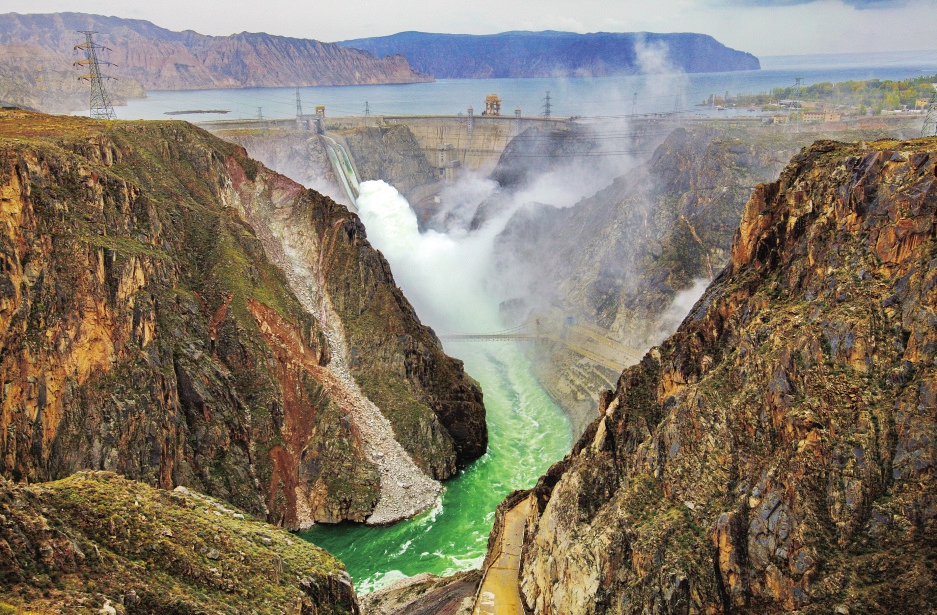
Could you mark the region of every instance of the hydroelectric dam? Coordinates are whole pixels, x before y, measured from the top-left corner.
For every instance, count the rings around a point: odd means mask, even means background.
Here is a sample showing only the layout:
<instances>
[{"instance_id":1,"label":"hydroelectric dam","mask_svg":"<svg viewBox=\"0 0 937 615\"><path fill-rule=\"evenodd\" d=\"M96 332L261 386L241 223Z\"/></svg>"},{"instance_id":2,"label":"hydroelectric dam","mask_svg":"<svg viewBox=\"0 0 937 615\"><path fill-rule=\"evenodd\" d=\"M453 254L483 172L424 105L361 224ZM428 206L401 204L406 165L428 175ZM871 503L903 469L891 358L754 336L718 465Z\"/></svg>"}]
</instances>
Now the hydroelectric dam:
<instances>
[{"instance_id":1,"label":"hydroelectric dam","mask_svg":"<svg viewBox=\"0 0 937 615\"><path fill-rule=\"evenodd\" d=\"M289 175L319 188L316 178L339 189L348 204L355 208L361 181L382 179L391 183L407 198L422 222L438 209L440 192L467 174L486 178L495 170L502 156L516 138L522 148L551 139L562 140L587 127L607 120L597 118L522 116L519 110L513 115L475 115L470 108L465 115L416 115L326 116L323 110L313 115L298 115L294 118L219 120L198 123L200 127L247 147L253 156L273 168L283 168L286 155L293 157ZM618 120L627 124L626 134L619 135L627 142L626 150L609 154L629 154L646 151L648 144L673 122L675 113L656 113L631 116ZM528 151L522 156L547 158L557 155ZM308 162L308 169L295 168L304 157Z\"/></svg>"}]
</instances>

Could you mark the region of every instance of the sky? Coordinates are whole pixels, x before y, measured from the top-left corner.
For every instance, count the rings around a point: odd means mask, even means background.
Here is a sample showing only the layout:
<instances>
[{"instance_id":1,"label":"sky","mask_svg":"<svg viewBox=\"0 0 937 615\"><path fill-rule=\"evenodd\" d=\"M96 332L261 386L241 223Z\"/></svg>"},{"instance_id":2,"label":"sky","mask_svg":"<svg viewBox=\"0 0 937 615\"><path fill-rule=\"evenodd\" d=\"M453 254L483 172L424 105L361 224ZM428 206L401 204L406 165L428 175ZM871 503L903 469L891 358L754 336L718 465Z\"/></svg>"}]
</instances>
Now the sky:
<instances>
[{"instance_id":1,"label":"sky","mask_svg":"<svg viewBox=\"0 0 937 615\"><path fill-rule=\"evenodd\" d=\"M221 0L206 2L179 0L0 0L0 12L39 13L70 11L143 19L172 30L190 29L204 34L225 35L246 31L331 41L386 35L407 30L477 34L488 34L512 30L559 30L579 32L697 32L711 35L727 46L752 53L756 56L927 50L936 49L937 0L445 0L409 0L403 3L384 0L342 0L336 3L311 0Z\"/></svg>"}]
</instances>

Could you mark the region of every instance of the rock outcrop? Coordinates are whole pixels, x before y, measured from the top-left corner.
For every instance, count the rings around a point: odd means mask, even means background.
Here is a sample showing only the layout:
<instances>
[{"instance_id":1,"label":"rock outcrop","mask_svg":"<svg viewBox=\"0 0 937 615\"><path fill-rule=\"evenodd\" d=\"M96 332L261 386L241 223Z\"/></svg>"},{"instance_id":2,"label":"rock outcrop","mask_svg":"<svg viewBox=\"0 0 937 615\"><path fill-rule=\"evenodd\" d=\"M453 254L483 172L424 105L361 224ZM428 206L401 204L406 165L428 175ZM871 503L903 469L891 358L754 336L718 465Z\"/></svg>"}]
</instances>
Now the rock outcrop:
<instances>
[{"instance_id":1,"label":"rock outcrop","mask_svg":"<svg viewBox=\"0 0 937 615\"><path fill-rule=\"evenodd\" d=\"M698 126L674 129L656 149L648 161L618 176L606 187L570 208L536 206L519 210L496 241L500 265L515 278L530 281L525 288L512 288L529 305L543 311L547 305L606 330L609 337L641 351L629 361L636 362L647 348L664 340L675 330L704 287L727 262L733 235L754 185L775 179L791 156L824 133L797 133L764 128L732 129ZM556 344L549 355L532 354L540 381L551 384L551 392L571 415L578 433L591 421L601 390L613 384L625 362L612 372ZM497 173L509 185L537 178L524 168L525 158L506 153ZM916 125L896 124L883 129L839 131L838 137L853 140L876 138L897 134L916 134ZM566 153L573 146L560 139L548 150L543 139L526 146L540 148L544 154ZM549 170L549 155L533 159L538 168ZM605 387L589 386L603 375L609 379ZM589 144L579 144L579 156Z\"/></svg>"},{"instance_id":2,"label":"rock outcrop","mask_svg":"<svg viewBox=\"0 0 937 615\"><path fill-rule=\"evenodd\" d=\"M170 613L245 612L277 614L287 612L309 615L357 615L358 607L351 580L341 563L324 551L211 498L182 488L171 491L156 489L107 472L83 472L58 481L31 486L15 485L0 477L0 608L5 612Z\"/></svg>"},{"instance_id":3,"label":"rock outcrop","mask_svg":"<svg viewBox=\"0 0 937 615\"><path fill-rule=\"evenodd\" d=\"M260 162L265 166L303 185L346 205L347 196L344 192L334 174L322 136L306 130L293 130L279 129L265 130L243 129L210 129L216 136L244 147L250 157Z\"/></svg>"},{"instance_id":4,"label":"rock outcrop","mask_svg":"<svg viewBox=\"0 0 937 615\"><path fill-rule=\"evenodd\" d=\"M362 615L471 615L475 597L481 574L477 569L458 573L448 577L440 577L425 573L397 581L375 592L363 596L360 605Z\"/></svg>"},{"instance_id":5,"label":"rock outcrop","mask_svg":"<svg viewBox=\"0 0 937 615\"><path fill-rule=\"evenodd\" d=\"M690 33L666 34L644 33L610 33L604 32L584 34L552 31L533 32L515 31L489 35L473 35L403 32L388 36L342 41L341 46L369 51L379 57L395 54L404 55L416 69L438 78L463 78L594 77L621 74L640 74L654 71L644 57L647 49L654 54L664 54L671 70L675 72L717 72L760 69L760 63L755 56L726 47L710 36Z\"/></svg>"},{"instance_id":6,"label":"rock outcrop","mask_svg":"<svg viewBox=\"0 0 937 615\"><path fill-rule=\"evenodd\" d=\"M62 67L70 67L74 59L73 46L79 42L76 31L93 30L97 32L96 41L111 49L106 59L118 65L111 72L122 79L131 79L148 89L171 90L225 88L381 84L432 81L431 77L414 71L403 56L376 57L367 52L347 48L331 43L246 32L225 37L205 36L192 31L176 32L161 28L146 21L77 13L30 14L0 14L0 49L16 49L24 46L56 56Z\"/></svg>"},{"instance_id":7,"label":"rock outcrop","mask_svg":"<svg viewBox=\"0 0 937 615\"><path fill-rule=\"evenodd\" d=\"M405 124L376 127L367 127L342 132L342 136L354 160L362 180L384 180L393 185L398 191L409 199L416 188L434 183L439 179L434 168L430 164L424 151L409 128Z\"/></svg>"},{"instance_id":8,"label":"rock outcrop","mask_svg":"<svg viewBox=\"0 0 937 615\"><path fill-rule=\"evenodd\" d=\"M88 82L77 78L82 74L71 65L75 58L34 46L10 44L0 46L0 106L10 106L53 113L66 113L76 110L87 110L90 106L90 86ZM145 97L145 91L142 85L133 78L108 81L107 92L113 105L125 105L128 98Z\"/></svg>"},{"instance_id":9,"label":"rock outcrop","mask_svg":"<svg viewBox=\"0 0 937 615\"><path fill-rule=\"evenodd\" d=\"M393 522L434 504L440 480L483 453L488 442L480 391L458 362L444 355L434 334L422 325L397 287L385 260L368 245L361 222L344 208L247 158L243 150L182 122L109 123L4 110L0 116L0 372L4 386L0 428L0 473L14 480L45 481L83 469L110 470L164 489L183 484L291 528L345 519Z\"/></svg>"},{"instance_id":10,"label":"rock outcrop","mask_svg":"<svg viewBox=\"0 0 937 615\"><path fill-rule=\"evenodd\" d=\"M759 185L748 201L727 264L674 335L622 374L615 391L603 396L599 414L567 457L542 478L532 492L538 502L528 521L519 583L525 603L535 613L813 613L929 612L937 597L937 486L934 481L937 456L937 224L937 141L925 140L854 145L820 141L796 157L775 183Z\"/></svg>"}]
</instances>

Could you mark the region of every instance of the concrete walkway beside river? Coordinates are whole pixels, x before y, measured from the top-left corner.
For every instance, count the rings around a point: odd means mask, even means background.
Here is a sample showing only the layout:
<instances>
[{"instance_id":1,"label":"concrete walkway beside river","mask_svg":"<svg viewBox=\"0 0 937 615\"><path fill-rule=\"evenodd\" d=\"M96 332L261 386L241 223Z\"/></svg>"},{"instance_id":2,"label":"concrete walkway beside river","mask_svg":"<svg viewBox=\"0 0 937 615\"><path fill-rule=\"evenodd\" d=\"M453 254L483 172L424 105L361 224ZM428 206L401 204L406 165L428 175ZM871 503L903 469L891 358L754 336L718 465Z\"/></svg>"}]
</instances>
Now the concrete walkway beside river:
<instances>
[{"instance_id":1,"label":"concrete walkway beside river","mask_svg":"<svg viewBox=\"0 0 937 615\"><path fill-rule=\"evenodd\" d=\"M498 539L499 554L485 574L474 610L472 615L524 615L524 611L519 593L518 582L520 559L524 536L525 524L531 507L531 498L527 497L505 513L503 525Z\"/></svg>"}]
</instances>

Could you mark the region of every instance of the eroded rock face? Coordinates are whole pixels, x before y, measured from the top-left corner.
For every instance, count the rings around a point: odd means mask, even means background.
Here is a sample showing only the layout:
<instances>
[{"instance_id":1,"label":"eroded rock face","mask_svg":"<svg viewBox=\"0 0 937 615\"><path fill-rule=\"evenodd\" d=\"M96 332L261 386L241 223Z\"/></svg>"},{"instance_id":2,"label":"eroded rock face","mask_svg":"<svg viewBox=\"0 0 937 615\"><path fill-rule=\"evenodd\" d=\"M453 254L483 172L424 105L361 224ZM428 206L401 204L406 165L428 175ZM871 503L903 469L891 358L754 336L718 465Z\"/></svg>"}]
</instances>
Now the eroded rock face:
<instances>
[{"instance_id":1,"label":"eroded rock face","mask_svg":"<svg viewBox=\"0 0 937 615\"><path fill-rule=\"evenodd\" d=\"M539 507L526 535L520 585L525 602L535 613L738 613L919 612L927 612L937 597L934 563L937 558L937 492L934 480L937 428L937 242L936 143L925 141L875 143L868 147L821 141L794 158L778 182L759 186L749 200L726 267L674 335L621 375L617 388L567 458L540 481L535 491Z\"/></svg>"},{"instance_id":2,"label":"eroded rock face","mask_svg":"<svg viewBox=\"0 0 937 615\"><path fill-rule=\"evenodd\" d=\"M79 42L77 31L93 30L97 32L96 41L112 49L108 59L116 64L114 75L123 78L131 78L146 88L171 90L225 88L406 83L433 81L430 77L414 70L402 55L389 55L378 58L367 52L318 41L244 32L227 36L206 36L192 31L174 32L145 21L78 13L61 13L24 15L9 13L0 17L0 46L27 46L55 54L66 63L73 61L72 47Z\"/></svg>"},{"instance_id":3,"label":"eroded rock face","mask_svg":"<svg viewBox=\"0 0 937 615\"><path fill-rule=\"evenodd\" d=\"M14 603L31 612L61 612L69 610L109 613L286 612L321 615L358 614L358 607L350 577L338 560L308 542L294 539L285 531L252 518L214 499L182 488L171 491L156 489L107 472L83 472L58 481L30 486L13 484L0 478L0 604Z\"/></svg>"},{"instance_id":4,"label":"eroded rock face","mask_svg":"<svg viewBox=\"0 0 937 615\"><path fill-rule=\"evenodd\" d=\"M250 157L260 162L265 166L299 183L341 203L345 203L347 197L335 178L322 137L309 130L293 130L278 129L259 131L227 130L211 130L216 136L244 147Z\"/></svg>"},{"instance_id":5,"label":"eroded rock face","mask_svg":"<svg viewBox=\"0 0 937 615\"><path fill-rule=\"evenodd\" d=\"M425 470L440 479L484 451L486 440L481 392L457 362L443 355L432 332L422 327L393 281L386 263L367 243L359 220L343 208L248 159L243 150L182 123L103 123L10 111L0 114L0 365L4 389L0 422L0 469L10 479L49 480L86 468L111 470L159 487L189 486L293 528L316 521L363 520L375 510L387 478L371 441L348 404L356 385L332 367L346 364L349 346L376 368L361 388L380 391L379 407L389 420L388 440L395 436ZM303 265L316 270L303 287L283 267L291 259L265 219L301 228L309 239Z\"/></svg>"},{"instance_id":6,"label":"eroded rock face","mask_svg":"<svg viewBox=\"0 0 937 615\"><path fill-rule=\"evenodd\" d=\"M448 577L439 577L428 573L424 573L395 582L375 592L363 596L361 602L361 615L471 615L475 596L481 577L480 570L471 570L457 573Z\"/></svg>"}]
</instances>

